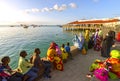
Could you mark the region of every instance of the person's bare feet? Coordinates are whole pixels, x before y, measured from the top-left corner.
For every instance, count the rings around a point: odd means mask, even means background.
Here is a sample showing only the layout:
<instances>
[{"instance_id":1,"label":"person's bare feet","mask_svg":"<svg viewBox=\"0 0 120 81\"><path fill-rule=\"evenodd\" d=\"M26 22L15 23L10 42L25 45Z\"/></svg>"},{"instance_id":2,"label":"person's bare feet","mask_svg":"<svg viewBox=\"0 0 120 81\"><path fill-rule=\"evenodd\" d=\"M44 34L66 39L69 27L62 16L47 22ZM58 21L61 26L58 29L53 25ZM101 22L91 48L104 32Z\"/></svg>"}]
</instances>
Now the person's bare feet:
<instances>
[{"instance_id":1,"label":"person's bare feet","mask_svg":"<svg viewBox=\"0 0 120 81\"><path fill-rule=\"evenodd\" d=\"M91 79L92 75L91 74L87 74L86 77L90 79Z\"/></svg>"}]
</instances>

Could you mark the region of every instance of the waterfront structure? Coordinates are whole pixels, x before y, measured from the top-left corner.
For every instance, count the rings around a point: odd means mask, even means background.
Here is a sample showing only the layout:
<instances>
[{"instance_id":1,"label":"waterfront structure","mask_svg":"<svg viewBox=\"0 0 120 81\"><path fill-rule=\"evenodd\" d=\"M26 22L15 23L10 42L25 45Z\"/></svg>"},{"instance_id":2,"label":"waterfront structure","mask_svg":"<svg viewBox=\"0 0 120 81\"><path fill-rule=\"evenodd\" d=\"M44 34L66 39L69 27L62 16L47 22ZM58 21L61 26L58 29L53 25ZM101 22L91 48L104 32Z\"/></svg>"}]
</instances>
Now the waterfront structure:
<instances>
[{"instance_id":1,"label":"waterfront structure","mask_svg":"<svg viewBox=\"0 0 120 81\"><path fill-rule=\"evenodd\" d=\"M82 20L74 21L67 24L63 25L63 30L67 30L65 31L71 30L69 31L77 30L81 30L82 28L82 30L86 29L90 29L91 30L92 29L93 30L97 28L100 29L101 28L102 29L106 28L109 29L113 28L114 29L120 28L120 18L108 18L104 19L96 19L84 20L86 19Z\"/></svg>"}]
</instances>

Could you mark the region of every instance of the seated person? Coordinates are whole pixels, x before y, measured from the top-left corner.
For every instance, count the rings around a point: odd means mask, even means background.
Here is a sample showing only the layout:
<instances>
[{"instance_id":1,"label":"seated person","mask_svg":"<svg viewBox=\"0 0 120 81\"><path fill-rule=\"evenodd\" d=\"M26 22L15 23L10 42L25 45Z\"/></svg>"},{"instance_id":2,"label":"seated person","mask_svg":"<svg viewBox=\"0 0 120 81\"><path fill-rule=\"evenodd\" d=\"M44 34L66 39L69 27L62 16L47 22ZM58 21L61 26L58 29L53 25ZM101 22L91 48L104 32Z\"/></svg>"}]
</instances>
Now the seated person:
<instances>
[{"instance_id":1,"label":"seated person","mask_svg":"<svg viewBox=\"0 0 120 81\"><path fill-rule=\"evenodd\" d=\"M10 57L8 56L6 56L2 58L1 61L3 63L0 63L0 76L1 78L5 78L7 79L14 73L12 72L16 72L12 70L9 65L10 61Z\"/></svg>"},{"instance_id":2,"label":"seated person","mask_svg":"<svg viewBox=\"0 0 120 81\"><path fill-rule=\"evenodd\" d=\"M35 48L34 52L30 60L33 65L34 65L34 67L38 68L39 72L38 70L38 75L40 76L44 75L43 76L47 78L51 78L50 74L51 64L49 61L42 61L39 55L41 52L39 48Z\"/></svg>"},{"instance_id":3,"label":"seated person","mask_svg":"<svg viewBox=\"0 0 120 81\"><path fill-rule=\"evenodd\" d=\"M23 81L34 81L35 77L36 79L37 77L38 76L36 72L38 72L38 69L32 66L34 65L32 64L25 59L25 58L27 55L26 51L22 51L21 50L20 55L18 66L18 71L23 74L24 74L23 79Z\"/></svg>"},{"instance_id":4,"label":"seated person","mask_svg":"<svg viewBox=\"0 0 120 81\"><path fill-rule=\"evenodd\" d=\"M73 59L73 57L71 53L70 43L68 41L67 44L65 47L66 52L68 53L68 57L71 59Z\"/></svg>"},{"instance_id":5,"label":"seated person","mask_svg":"<svg viewBox=\"0 0 120 81\"><path fill-rule=\"evenodd\" d=\"M61 47L62 55L62 59L65 64L67 62L68 54L65 49L65 45L63 43Z\"/></svg>"},{"instance_id":6,"label":"seated person","mask_svg":"<svg viewBox=\"0 0 120 81\"><path fill-rule=\"evenodd\" d=\"M52 68L55 69L62 71L63 71L63 63L61 58L57 55L56 48L56 43L55 42L51 42L50 45L49 49L48 47L47 56L47 60L49 60L52 64Z\"/></svg>"}]
</instances>

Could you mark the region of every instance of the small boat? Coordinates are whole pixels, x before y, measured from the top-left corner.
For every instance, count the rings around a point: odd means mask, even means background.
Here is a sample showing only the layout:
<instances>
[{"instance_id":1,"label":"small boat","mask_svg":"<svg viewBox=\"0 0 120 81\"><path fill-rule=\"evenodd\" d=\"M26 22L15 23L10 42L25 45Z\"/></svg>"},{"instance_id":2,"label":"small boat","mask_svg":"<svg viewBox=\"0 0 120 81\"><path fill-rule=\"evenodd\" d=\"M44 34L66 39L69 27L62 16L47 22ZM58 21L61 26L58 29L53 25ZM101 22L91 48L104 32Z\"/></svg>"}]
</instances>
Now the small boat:
<instances>
[{"instance_id":1,"label":"small boat","mask_svg":"<svg viewBox=\"0 0 120 81\"><path fill-rule=\"evenodd\" d=\"M10 27L14 27L12 24Z\"/></svg>"},{"instance_id":2,"label":"small boat","mask_svg":"<svg viewBox=\"0 0 120 81\"><path fill-rule=\"evenodd\" d=\"M23 25L23 28L28 28L30 26L26 25Z\"/></svg>"},{"instance_id":3,"label":"small boat","mask_svg":"<svg viewBox=\"0 0 120 81\"><path fill-rule=\"evenodd\" d=\"M62 27L62 25L59 25L59 27Z\"/></svg>"}]
</instances>

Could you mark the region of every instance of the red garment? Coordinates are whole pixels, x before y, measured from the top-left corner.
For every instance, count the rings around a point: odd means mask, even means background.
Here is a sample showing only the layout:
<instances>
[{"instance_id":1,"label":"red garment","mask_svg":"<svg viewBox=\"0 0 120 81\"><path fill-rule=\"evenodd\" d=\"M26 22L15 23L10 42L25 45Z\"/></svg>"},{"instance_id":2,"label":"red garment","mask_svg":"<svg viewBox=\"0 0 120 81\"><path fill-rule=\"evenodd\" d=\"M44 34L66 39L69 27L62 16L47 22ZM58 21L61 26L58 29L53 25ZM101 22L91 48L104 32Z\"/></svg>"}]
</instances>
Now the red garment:
<instances>
[{"instance_id":1,"label":"red garment","mask_svg":"<svg viewBox=\"0 0 120 81\"><path fill-rule=\"evenodd\" d=\"M119 43L120 41L120 32L118 32L116 39Z\"/></svg>"}]
</instances>

